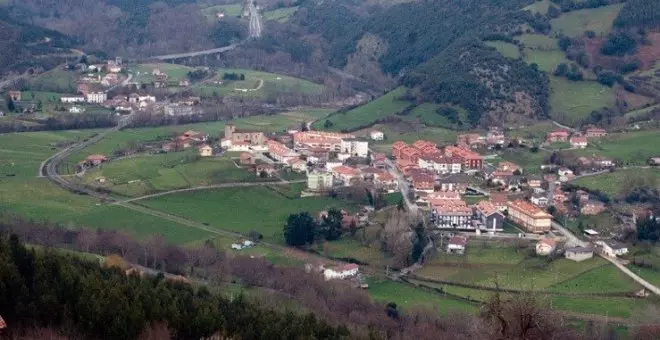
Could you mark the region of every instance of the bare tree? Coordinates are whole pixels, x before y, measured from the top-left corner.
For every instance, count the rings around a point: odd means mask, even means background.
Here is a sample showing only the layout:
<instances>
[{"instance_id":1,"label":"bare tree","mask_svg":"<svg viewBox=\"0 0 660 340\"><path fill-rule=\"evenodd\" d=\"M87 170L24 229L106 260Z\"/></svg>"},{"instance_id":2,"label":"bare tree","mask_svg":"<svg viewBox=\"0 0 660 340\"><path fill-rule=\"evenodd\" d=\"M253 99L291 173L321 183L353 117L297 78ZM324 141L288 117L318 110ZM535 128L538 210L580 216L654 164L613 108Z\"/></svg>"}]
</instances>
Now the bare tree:
<instances>
[{"instance_id":1,"label":"bare tree","mask_svg":"<svg viewBox=\"0 0 660 340\"><path fill-rule=\"evenodd\" d=\"M411 252L413 246L412 241L413 233L410 228L412 220L405 212L395 211L389 217L381 234L381 242L383 250L387 252L391 256L390 265L397 267L403 267L409 264Z\"/></svg>"}]
</instances>

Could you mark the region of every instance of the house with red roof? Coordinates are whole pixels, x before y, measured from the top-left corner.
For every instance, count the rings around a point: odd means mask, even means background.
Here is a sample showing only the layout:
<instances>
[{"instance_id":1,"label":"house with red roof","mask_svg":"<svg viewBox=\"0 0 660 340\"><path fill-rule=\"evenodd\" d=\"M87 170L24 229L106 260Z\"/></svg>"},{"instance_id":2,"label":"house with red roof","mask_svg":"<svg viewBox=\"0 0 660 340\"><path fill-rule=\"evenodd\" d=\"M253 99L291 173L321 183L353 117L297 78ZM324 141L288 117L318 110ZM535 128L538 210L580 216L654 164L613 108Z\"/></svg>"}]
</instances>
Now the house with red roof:
<instances>
[{"instance_id":1,"label":"house with red roof","mask_svg":"<svg viewBox=\"0 0 660 340\"><path fill-rule=\"evenodd\" d=\"M556 130L551 132L550 131L547 135L546 140L548 143L560 142L564 142L568 141L570 134L568 131L564 130Z\"/></svg>"},{"instance_id":2,"label":"house with red roof","mask_svg":"<svg viewBox=\"0 0 660 340\"><path fill-rule=\"evenodd\" d=\"M402 141L397 141L393 143L392 148L392 156L397 159L400 158L401 154L401 150L402 150L407 147L408 147L408 144Z\"/></svg>"},{"instance_id":3,"label":"house with red roof","mask_svg":"<svg viewBox=\"0 0 660 340\"><path fill-rule=\"evenodd\" d=\"M412 176L412 181L413 187L416 192L425 192L429 193L434 191L435 181L435 176L424 173L417 173Z\"/></svg>"},{"instance_id":4,"label":"house with red roof","mask_svg":"<svg viewBox=\"0 0 660 340\"><path fill-rule=\"evenodd\" d=\"M342 165L342 166L335 167L332 171L333 176L338 180L342 181L345 185L349 186L353 179L360 178L361 174L360 170L352 167Z\"/></svg>"},{"instance_id":5,"label":"house with red roof","mask_svg":"<svg viewBox=\"0 0 660 340\"><path fill-rule=\"evenodd\" d=\"M481 169L483 166L483 157L477 153L473 151L460 147L451 146L447 146L445 149L445 155L452 157L457 157L462 160L462 164L465 169Z\"/></svg>"},{"instance_id":6,"label":"house with red roof","mask_svg":"<svg viewBox=\"0 0 660 340\"><path fill-rule=\"evenodd\" d=\"M571 137L569 142L570 142L571 147L576 148L586 148L588 144L588 141L586 137L582 136L574 136L572 137Z\"/></svg>"},{"instance_id":7,"label":"house with red roof","mask_svg":"<svg viewBox=\"0 0 660 340\"><path fill-rule=\"evenodd\" d=\"M527 201L520 199L508 203L508 217L516 223L520 225L528 231L534 233L541 233L549 231L551 228L552 215L551 215Z\"/></svg>"},{"instance_id":8,"label":"house with red roof","mask_svg":"<svg viewBox=\"0 0 660 340\"><path fill-rule=\"evenodd\" d=\"M607 136L608 133L605 129L593 127L589 127L584 130L584 133L585 137L590 138L598 138Z\"/></svg>"},{"instance_id":9,"label":"house with red roof","mask_svg":"<svg viewBox=\"0 0 660 340\"><path fill-rule=\"evenodd\" d=\"M101 154L92 154L85 159L85 164L89 166L97 166L107 161L107 157Z\"/></svg>"}]
</instances>

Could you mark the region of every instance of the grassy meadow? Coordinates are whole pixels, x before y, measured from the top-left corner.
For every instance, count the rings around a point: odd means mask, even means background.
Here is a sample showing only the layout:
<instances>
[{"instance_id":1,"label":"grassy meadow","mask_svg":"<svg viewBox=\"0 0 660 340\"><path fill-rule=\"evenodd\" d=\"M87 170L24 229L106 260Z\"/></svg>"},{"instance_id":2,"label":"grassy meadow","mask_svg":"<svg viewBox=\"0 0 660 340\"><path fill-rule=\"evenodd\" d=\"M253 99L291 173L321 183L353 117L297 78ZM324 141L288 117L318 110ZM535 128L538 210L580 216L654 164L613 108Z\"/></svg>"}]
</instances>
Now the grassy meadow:
<instances>
[{"instance_id":1,"label":"grassy meadow","mask_svg":"<svg viewBox=\"0 0 660 340\"><path fill-rule=\"evenodd\" d=\"M660 189L660 169L650 168L652 169L640 169L620 170L595 176L584 177L578 179L573 182L574 184L586 187L590 189L594 189L602 191L611 196L618 196L625 188L626 180L633 176L637 176L651 178L655 178L656 186Z\"/></svg>"},{"instance_id":2,"label":"grassy meadow","mask_svg":"<svg viewBox=\"0 0 660 340\"><path fill-rule=\"evenodd\" d=\"M263 17L267 20L272 20L280 22L286 22L298 9L297 5L296 7L291 7L281 8L270 11L265 12Z\"/></svg>"},{"instance_id":3,"label":"grassy meadow","mask_svg":"<svg viewBox=\"0 0 660 340\"><path fill-rule=\"evenodd\" d=\"M572 151L577 154L584 156L598 155L615 159L620 161L625 165L646 165L649 158L658 156L658 145L660 145L660 130L648 130L644 131L640 131L611 134L609 136L599 139L590 139L588 148Z\"/></svg>"},{"instance_id":4,"label":"grassy meadow","mask_svg":"<svg viewBox=\"0 0 660 340\"><path fill-rule=\"evenodd\" d=\"M514 44L501 41L486 41L485 44L489 46L493 47L499 51L504 56L509 58L516 59L521 56L518 46Z\"/></svg>"},{"instance_id":5,"label":"grassy meadow","mask_svg":"<svg viewBox=\"0 0 660 340\"><path fill-rule=\"evenodd\" d=\"M404 309L416 307L425 307L436 311L441 314L448 314L452 312L465 312L476 313L479 307L463 301L441 296L441 295L411 286L406 284L389 281L371 280L369 283L369 287L368 291L371 297L376 301L384 303L394 302Z\"/></svg>"},{"instance_id":6,"label":"grassy meadow","mask_svg":"<svg viewBox=\"0 0 660 340\"><path fill-rule=\"evenodd\" d=\"M580 10L564 13L559 17L550 21L552 28L552 34L563 34L572 37L577 37L582 35L587 30L593 31L598 35L606 35L611 31L614 19L616 18L624 4L614 4L597 8Z\"/></svg>"},{"instance_id":7,"label":"grassy meadow","mask_svg":"<svg viewBox=\"0 0 660 340\"><path fill-rule=\"evenodd\" d=\"M615 105L615 94L613 89L593 81L578 81L576 82L554 76L550 76L550 86L551 90L550 99L550 117L562 123L570 125L577 125L586 119L592 111Z\"/></svg>"}]
</instances>

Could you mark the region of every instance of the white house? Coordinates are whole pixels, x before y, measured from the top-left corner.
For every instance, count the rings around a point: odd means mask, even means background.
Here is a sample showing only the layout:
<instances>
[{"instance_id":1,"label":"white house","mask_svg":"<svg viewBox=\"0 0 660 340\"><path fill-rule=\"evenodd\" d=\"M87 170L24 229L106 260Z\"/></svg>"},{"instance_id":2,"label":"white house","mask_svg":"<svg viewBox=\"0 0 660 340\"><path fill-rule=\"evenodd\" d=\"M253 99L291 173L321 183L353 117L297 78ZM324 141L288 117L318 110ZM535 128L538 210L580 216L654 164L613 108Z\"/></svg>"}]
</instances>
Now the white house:
<instances>
[{"instance_id":1,"label":"white house","mask_svg":"<svg viewBox=\"0 0 660 340\"><path fill-rule=\"evenodd\" d=\"M307 162L299 158L295 158L287 161L287 163L291 166L292 170L296 172L303 173L307 171Z\"/></svg>"},{"instance_id":2,"label":"white house","mask_svg":"<svg viewBox=\"0 0 660 340\"><path fill-rule=\"evenodd\" d=\"M615 257L624 255L628 253L628 248L624 245L618 242L611 240L605 240L595 242L601 246L604 254L611 257Z\"/></svg>"},{"instance_id":3,"label":"white house","mask_svg":"<svg viewBox=\"0 0 660 340\"><path fill-rule=\"evenodd\" d=\"M359 270L359 266L355 264L348 264L340 267L336 267L328 268L324 269L323 273L325 280L338 279L344 279L352 277L358 274Z\"/></svg>"},{"instance_id":4,"label":"white house","mask_svg":"<svg viewBox=\"0 0 660 340\"><path fill-rule=\"evenodd\" d=\"M207 144L205 144L200 147L199 148L199 152L201 157L209 157L213 155L213 148Z\"/></svg>"},{"instance_id":5,"label":"white house","mask_svg":"<svg viewBox=\"0 0 660 340\"><path fill-rule=\"evenodd\" d=\"M137 99L138 99L139 102L149 102L153 103L156 102L156 98L155 96L147 95L139 95Z\"/></svg>"},{"instance_id":6,"label":"white house","mask_svg":"<svg viewBox=\"0 0 660 340\"><path fill-rule=\"evenodd\" d=\"M456 254L460 255L464 254L466 247L467 242L467 238L463 236L453 236L455 237L451 237L448 243L447 248L447 253L452 254Z\"/></svg>"},{"instance_id":7,"label":"white house","mask_svg":"<svg viewBox=\"0 0 660 340\"><path fill-rule=\"evenodd\" d=\"M85 97L81 96L63 96L59 99L63 103L78 103L85 102Z\"/></svg>"},{"instance_id":8,"label":"white house","mask_svg":"<svg viewBox=\"0 0 660 340\"><path fill-rule=\"evenodd\" d=\"M220 144L222 148L229 149L232 145L232 139L230 138L223 138Z\"/></svg>"},{"instance_id":9,"label":"white house","mask_svg":"<svg viewBox=\"0 0 660 340\"><path fill-rule=\"evenodd\" d=\"M331 171L335 168L343 165L343 163L341 162L335 162L330 161L326 162L325 170L327 171Z\"/></svg>"},{"instance_id":10,"label":"white house","mask_svg":"<svg viewBox=\"0 0 660 340\"><path fill-rule=\"evenodd\" d=\"M368 153L368 142L364 141L351 139L341 140L340 148L340 152L349 154L352 156L363 157L367 157Z\"/></svg>"},{"instance_id":11,"label":"white house","mask_svg":"<svg viewBox=\"0 0 660 340\"><path fill-rule=\"evenodd\" d=\"M574 248L569 248L565 250L565 258L578 262L588 259L593 257L593 250L589 248L579 247L572 247Z\"/></svg>"},{"instance_id":12,"label":"white house","mask_svg":"<svg viewBox=\"0 0 660 340\"><path fill-rule=\"evenodd\" d=\"M332 188L333 184L333 175L328 172L317 171L313 171L307 174L307 183L309 191L326 191Z\"/></svg>"},{"instance_id":13,"label":"white house","mask_svg":"<svg viewBox=\"0 0 660 340\"><path fill-rule=\"evenodd\" d=\"M384 140L384 133L380 131L375 130L370 132L370 136L371 140L377 141L381 141Z\"/></svg>"},{"instance_id":14,"label":"white house","mask_svg":"<svg viewBox=\"0 0 660 340\"><path fill-rule=\"evenodd\" d=\"M236 152L245 151L249 151L250 149L250 143L246 142L235 142L230 144L228 148L228 151Z\"/></svg>"},{"instance_id":15,"label":"white house","mask_svg":"<svg viewBox=\"0 0 660 340\"><path fill-rule=\"evenodd\" d=\"M549 202L548 198L546 196L542 195L533 195L530 200L532 203L533 204L539 207L544 207L548 206Z\"/></svg>"},{"instance_id":16,"label":"white house","mask_svg":"<svg viewBox=\"0 0 660 340\"><path fill-rule=\"evenodd\" d=\"M98 104L105 102L107 99L107 93L100 91L102 92L91 92L87 94L87 102L90 103L100 103Z\"/></svg>"},{"instance_id":17,"label":"white house","mask_svg":"<svg viewBox=\"0 0 660 340\"><path fill-rule=\"evenodd\" d=\"M556 246L556 241L552 239L546 238L544 238L539 241L536 245L536 254L540 256L547 256L555 250Z\"/></svg>"}]
</instances>

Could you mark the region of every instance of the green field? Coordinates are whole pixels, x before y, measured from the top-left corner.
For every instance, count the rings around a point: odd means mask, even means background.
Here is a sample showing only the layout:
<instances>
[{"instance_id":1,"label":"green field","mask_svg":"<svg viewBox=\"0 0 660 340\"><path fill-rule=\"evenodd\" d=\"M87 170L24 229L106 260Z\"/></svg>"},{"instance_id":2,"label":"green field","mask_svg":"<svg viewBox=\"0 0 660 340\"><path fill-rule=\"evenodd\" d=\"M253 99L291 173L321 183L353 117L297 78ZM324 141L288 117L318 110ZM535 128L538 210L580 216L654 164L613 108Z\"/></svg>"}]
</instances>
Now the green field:
<instances>
[{"instance_id":1,"label":"green field","mask_svg":"<svg viewBox=\"0 0 660 340\"><path fill-rule=\"evenodd\" d=\"M642 176L651 178L655 177L658 188L660 188L660 169L632 169L630 170L618 170L611 173L607 173L595 176L585 177L578 179L573 182L574 184L586 187L590 189L594 189L602 191L611 196L615 196L620 194L624 188L624 184L626 183L626 179L632 176Z\"/></svg>"},{"instance_id":2,"label":"green field","mask_svg":"<svg viewBox=\"0 0 660 340\"><path fill-rule=\"evenodd\" d=\"M74 72L64 70L58 67L41 74L30 80L30 89L37 91L46 91L60 93L74 93L76 90L76 83L78 78L78 74Z\"/></svg>"},{"instance_id":3,"label":"green field","mask_svg":"<svg viewBox=\"0 0 660 340\"><path fill-rule=\"evenodd\" d=\"M551 4L551 0L544 0L540 1L535 1L534 3L523 8L523 10L527 10L530 11L535 14L538 13L544 15L548 12L548 9Z\"/></svg>"},{"instance_id":4,"label":"green field","mask_svg":"<svg viewBox=\"0 0 660 340\"><path fill-rule=\"evenodd\" d=\"M644 115L651 112L651 111L656 110L660 108L660 104L656 104L650 106L632 111L627 112L625 115L626 118L631 119Z\"/></svg>"},{"instance_id":5,"label":"green field","mask_svg":"<svg viewBox=\"0 0 660 340\"><path fill-rule=\"evenodd\" d=\"M551 89L550 100L550 106L551 108L550 117L562 123L570 125L577 125L584 121L592 111L615 105L615 94L613 89L592 81L579 81L575 82L562 78L550 76L550 85Z\"/></svg>"},{"instance_id":6,"label":"green field","mask_svg":"<svg viewBox=\"0 0 660 340\"><path fill-rule=\"evenodd\" d=\"M642 311L650 302L640 299L613 297L582 297L578 298L569 296L555 296L548 297L551 306L557 309L571 312L598 315L627 318L631 317L635 311Z\"/></svg>"},{"instance_id":7,"label":"green field","mask_svg":"<svg viewBox=\"0 0 660 340\"><path fill-rule=\"evenodd\" d=\"M218 69L215 77L191 87L192 92L196 95L202 97L230 96L235 97L255 97L267 99L272 99L281 94L294 93L317 94L323 92L324 86L305 80L288 76L271 73L242 69ZM230 73L243 74L246 80L231 81L222 79L225 73ZM222 82L220 85L214 82Z\"/></svg>"},{"instance_id":8,"label":"green field","mask_svg":"<svg viewBox=\"0 0 660 340\"><path fill-rule=\"evenodd\" d=\"M630 132L613 134L598 140L590 140L590 144L587 148L573 151L577 154L584 156L599 155L621 161L625 165L646 165L649 158L658 156L658 145L660 145L660 130L648 130L646 131Z\"/></svg>"},{"instance_id":9,"label":"green field","mask_svg":"<svg viewBox=\"0 0 660 340\"><path fill-rule=\"evenodd\" d=\"M468 124L468 114L466 110L458 106L444 104L426 103L422 103L409 112L405 117L405 119L409 120L411 119L432 127L441 127L450 129L457 128L456 124L449 121L446 117L439 114L437 110L444 107L450 107L458 111L460 120L466 125Z\"/></svg>"},{"instance_id":10,"label":"green field","mask_svg":"<svg viewBox=\"0 0 660 340\"><path fill-rule=\"evenodd\" d=\"M642 288L612 264L607 264L600 267L595 268L577 277L557 284L549 288L549 291L565 293L587 293L598 292L609 293L634 292Z\"/></svg>"},{"instance_id":11,"label":"green field","mask_svg":"<svg viewBox=\"0 0 660 340\"><path fill-rule=\"evenodd\" d=\"M298 9L297 5L296 7L281 8L274 10L265 12L263 17L267 20L272 20L280 22L286 22Z\"/></svg>"},{"instance_id":12,"label":"green field","mask_svg":"<svg viewBox=\"0 0 660 340\"><path fill-rule=\"evenodd\" d=\"M314 214L332 207L348 209L354 209L350 203L339 201L324 197L314 197L293 199L286 197L267 187L253 187L249 188L236 188L212 190L195 192L179 193L141 201L144 205L204 223L208 223L211 227L243 233L247 233L252 230L256 230L263 234L266 239L277 242L283 242L282 229L289 214L307 211Z\"/></svg>"},{"instance_id":13,"label":"green field","mask_svg":"<svg viewBox=\"0 0 660 340\"><path fill-rule=\"evenodd\" d=\"M513 137L518 137L536 142L545 140L548 132L554 131L557 127L549 121L543 121L545 122L540 122L533 125L518 129L514 129L509 131L509 135Z\"/></svg>"},{"instance_id":14,"label":"green field","mask_svg":"<svg viewBox=\"0 0 660 340\"><path fill-rule=\"evenodd\" d=\"M400 87L366 104L345 113L339 113L331 115L328 120L333 123L332 130L351 130L374 122L378 120L395 114L411 104L405 101L396 100L396 97L403 95L407 89ZM322 129L326 120L321 120L314 126L318 129Z\"/></svg>"},{"instance_id":15,"label":"green field","mask_svg":"<svg viewBox=\"0 0 660 340\"><path fill-rule=\"evenodd\" d=\"M568 13L564 13L559 17L550 21L553 34L563 34L572 37L581 36L585 31L589 30L593 31L598 35L606 35L611 31L613 22L619 13L624 4L615 4L598 8L573 11Z\"/></svg>"},{"instance_id":16,"label":"green field","mask_svg":"<svg viewBox=\"0 0 660 340\"><path fill-rule=\"evenodd\" d=\"M398 131L386 125L377 125L372 128L385 132L386 140L375 143L372 147L375 150L380 152L391 153L391 146L394 141L400 140L409 143L422 139L432 141L440 145L446 145L455 143L458 132L454 130L450 130L443 128L428 127L419 129L412 131Z\"/></svg>"},{"instance_id":17,"label":"green field","mask_svg":"<svg viewBox=\"0 0 660 340\"><path fill-rule=\"evenodd\" d=\"M187 73L194 70L194 68L181 65L164 63L155 63L153 64L138 64L129 66L128 68L134 75L133 81L141 83L149 83L155 81L156 77L152 73L154 69L158 68L163 73L168 74L168 81L178 81L187 79Z\"/></svg>"},{"instance_id":18,"label":"green field","mask_svg":"<svg viewBox=\"0 0 660 340\"><path fill-rule=\"evenodd\" d=\"M492 47L496 48L500 53L506 57L516 59L520 57L520 52L518 46L514 44L501 41L486 41L485 44Z\"/></svg>"},{"instance_id":19,"label":"green field","mask_svg":"<svg viewBox=\"0 0 660 340\"><path fill-rule=\"evenodd\" d=\"M224 155L220 157L206 157L195 160L196 149L184 152L176 152L164 154L140 156L113 161L90 171L85 176L85 182L90 185L106 187L117 193L128 196L137 196L157 192L204 185L233 182L254 182L262 180L253 173L245 169L238 168L231 159L231 155ZM95 180L100 177L106 177L106 183L100 184Z\"/></svg>"},{"instance_id":20,"label":"green field","mask_svg":"<svg viewBox=\"0 0 660 340\"><path fill-rule=\"evenodd\" d=\"M362 245L361 243L351 238L346 237L343 239L338 241L328 242L324 243L319 252L335 258L352 258L375 267L384 267L387 265L384 253L375 247Z\"/></svg>"},{"instance_id":21,"label":"green field","mask_svg":"<svg viewBox=\"0 0 660 340\"><path fill-rule=\"evenodd\" d=\"M539 50L559 50L557 39L550 37L546 35L538 34L524 34L514 38L521 43L527 48Z\"/></svg>"},{"instance_id":22,"label":"green field","mask_svg":"<svg viewBox=\"0 0 660 340\"><path fill-rule=\"evenodd\" d=\"M543 164L544 160L550 153L546 151L540 150L535 153L530 152L528 148L520 149L506 150L500 153L500 157L505 160L515 163L522 167L525 174L537 174L541 172L540 166Z\"/></svg>"},{"instance_id":23,"label":"green field","mask_svg":"<svg viewBox=\"0 0 660 340\"><path fill-rule=\"evenodd\" d=\"M226 5L219 5L202 8L201 12L209 21L214 22L221 19L216 18L216 14L220 12L224 12L226 17L237 17L241 15L243 8L243 4L230 4Z\"/></svg>"},{"instance_id":24,"label":"green field","mask_svg":"<svg viewBox=\"0 0 660 340\"><path fill-rule=\"evenodd\" d=\"M394 302L400 307L404 309L420 306L434 309L443 314L447 314L453 311L468 312L472 313L478 310L477 306L472 305L466 302L449 298L404 284L390 281L381 281L373 280L369 282L369 287L368 291L372 298L376 301L384 303Z\"/></svg>"}]
</instances>

